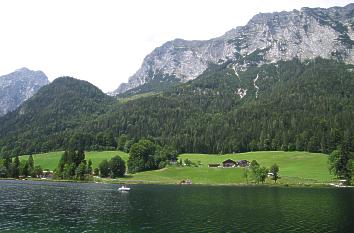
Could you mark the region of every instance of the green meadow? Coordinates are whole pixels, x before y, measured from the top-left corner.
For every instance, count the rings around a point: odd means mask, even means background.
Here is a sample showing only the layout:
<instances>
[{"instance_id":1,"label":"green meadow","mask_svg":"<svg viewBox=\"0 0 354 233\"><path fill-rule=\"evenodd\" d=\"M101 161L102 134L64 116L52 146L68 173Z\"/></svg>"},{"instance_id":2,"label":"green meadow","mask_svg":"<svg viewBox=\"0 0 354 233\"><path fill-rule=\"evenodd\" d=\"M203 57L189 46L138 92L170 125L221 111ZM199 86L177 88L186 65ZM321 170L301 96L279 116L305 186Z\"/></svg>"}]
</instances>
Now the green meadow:
<instances>
[{"instance_id":1,"label":"green meadow","mask_svg":"<svg viewBox=\"0 0 354 233\"><path fill-rule=\"evenodd\" d=\"M197 167L177 167L173 166L165 168L161 170L144 172L138 173L123 179L128 182L132 180L138 182L152 182L177 183L184 179L191 179L194 184L244 184L248 182L244 177L244 173L243 168L209 168L207 164L214 163L220 163L227 159L240 160L245 159L250 161L257 160L260 165L269 168L272 164L277 163L280 168L280 174L281 178L277 182L281 184L304 184L327 183L331 182L335 178L328 172L327 155L318 153L298 152L281 152L277 151L271 152L254 152L235 154L220 155L202 154L183 154L179 157L184 160L188 159L196 163L202 163ZM273 183L271 179L267 179L267 183Z\"/></svg>"},{"instance_id":2,"label":"green meadow","mask_svg":"<svg viewBox=\"0 0 354 233\"><path fill-rule=\"evenodd\" d=\"M182 155L181 158L187 158L193 161L202 161L202 167L207 167L209 163L218 163L227 159L240 160L246 159L250 161L255 160L262 166L269 167L275 163L279 165L280 169L280 175L284 177L288 177L300 179L311 179L315 180L319 182L327 182L332 180L333 176L329 173L328 166L328 156L324 154L318 153L298 152L268 151L263 152L253 152L236 154L220 155L187 154Z\"/></svg>"},{"instance_id":3,"label":"green meadow","mask_svg":"<svg viewBox=\"0 0 354 233\"><path fill-rule=\"evenodd\" d=\"M321 184L330 182L335 178L328 172L327 155L319 153L297 152L265 151L267 152L252 152L236 154L217 155L207 154L182 154L179 158L183 160L187 159L200 164L198 167L184 167L170 166L159 170L142 172L134 174L129 174L124 178L117 179L119 182L136 183L166 183L173 184L185 179L191 179L194 184L242 184L251 183L250 179L247 181L244 177L244 168L209 168L207 164L214 163L220 163L227 159L240 160L245 159L251 161L256 159L261 166L269 167L276 162L279 166L281 179L277 182L281 184ZM63 152L52 152L50 153L34 155L35 164L51 170L55 169ZM115 155L119 155L127 162L129 154L118 151L103 151L101 152L86 152L86 160L91 159L93 163L93 167L97 167L100 162L104 159L109 159ZM273 180L267 179L266 183L273 183ZM21 159L27 159L29 156L22 156Z\"/></svg>"}]
</instances>

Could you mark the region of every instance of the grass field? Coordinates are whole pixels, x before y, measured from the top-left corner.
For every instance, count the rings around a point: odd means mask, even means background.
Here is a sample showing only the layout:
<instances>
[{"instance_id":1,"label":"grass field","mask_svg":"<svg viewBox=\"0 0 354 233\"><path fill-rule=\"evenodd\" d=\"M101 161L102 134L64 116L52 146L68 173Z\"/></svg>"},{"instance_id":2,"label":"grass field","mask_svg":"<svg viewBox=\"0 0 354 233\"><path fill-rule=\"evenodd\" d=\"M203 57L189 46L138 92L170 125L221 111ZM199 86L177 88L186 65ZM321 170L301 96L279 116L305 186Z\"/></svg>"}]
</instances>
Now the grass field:
<instances>
[{"instance_id":1,"label":"grass field","mask_svg":"<svg viewBox=\"0 0 354 233\"><path fill-rule=\"evenodd\" d=\"M227 159L239 160L243 159L252 160L257 160L261 166L265 166L269 168L273 163L277 163L280 168L280 174L281 178L278 182L281 184L303 184L328 183L335 178L328 172L327 155L318 153L298 152L270 152L253 152L237 154L218 155L204 154L183 154L179 157L184 160L188 158L190 161L202 163L199 167L181 167L171 166L160 170L143 172L129 175L124 178L119 179L119 181L126 182L161 183L178 183L184 179L190 179L196 184L242 184L247 182L243 175L243 168L208 168L208 164L213 163L220 163ZM57 165L61 155L64 152L50 152L52 153L34 155L34 159L36 164L48 169L53 170ZM116 155L120 155L126 162L128 158L128 154L118 151L104 151L100 152L86 152L86 160L91 159L93 163L93 167L97 167L100 161L104 159L109 159ZM22 156L21 159L27 159L28 156ZM267 183L272 183L273 181L267 179Z\"/></svg>"},{"instance_id":2,"label":"grass field","mask_svg":"<svg viewBox=\"0 0 354 233\"><path fill-rule=\"evenodd\" d=\"M126 180L146 181L172 183L177 183L183 179L191 179L193 183L204 184L239 184L247 182L243 175L243 168L208 168L208 164L213 163L220 163L227 159L239 160L246 159L250 161L257 160L261 166L265 166L269 168L272 164L277 163L280 168L280 175L282 178L277 182L284 184L303 184L328 183L335 178L328 172L327 155L317 153L299 152L250 152L248 153L220 155L200 154L183 154L179 156L184 160L188 158L194 162L200 162L202 165L198 167L169 167L162 170L137 173L130 177L124 178ZM267 183L272 183L273 181L267 179Z\"/></svg>"}]
</instances>

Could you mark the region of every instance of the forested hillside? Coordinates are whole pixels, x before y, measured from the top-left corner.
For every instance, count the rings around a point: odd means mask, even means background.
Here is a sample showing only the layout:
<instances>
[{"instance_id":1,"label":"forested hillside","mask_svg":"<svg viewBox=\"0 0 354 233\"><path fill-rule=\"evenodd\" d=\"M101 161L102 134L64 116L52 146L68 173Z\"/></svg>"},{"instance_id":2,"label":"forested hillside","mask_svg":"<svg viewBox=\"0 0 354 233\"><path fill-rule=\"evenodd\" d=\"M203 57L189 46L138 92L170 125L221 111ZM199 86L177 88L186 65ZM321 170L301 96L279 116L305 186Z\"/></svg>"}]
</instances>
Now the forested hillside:
<instances>
[{"instance_id":1,"label":"forested hillside","mask_svg":"<svg viewBox=\"0 0 354 233\"><path fill-rule=\"evenodd\" d=\"M77 132L86 122L89 122L108 111L114 99L106 95L96 87L87 82L68 77L63 77L55 80L50 84L40 89L39 92L23 104L15 111L6 115L0 119L0 147L2 155L16 155L26 153L44 152L60 148L67 144L70 136Z\"/></svg>"},{"instance_id":2,"label":"forested hillside","mask_svg":"<svg viewBox=\"0 0 354 233\"><path fill-rule=\"evenodd\" d=\"M68 143L76 143L86 149L115 148L122 137L129 143L145 137L152 139L163 145L173 146L180 152L220 153L241 152L253 150L301 150L328 153L337 147L345 137L354 146L354 66L319 58L302 62L296 59L267 65L250 67L247 71L235 71L231 64L212 65L200 76L196 79L161 93L133 100L117 102L90 85L81 86L83 81L60 79L43 89L15 112L0 119L0 145L3 155L11 155L61 149ZM78 85L64 85L68 80ZM68 137L74 137L69 142Z\"/></svg>"},{"instance_id":3,"label":"forested hillside","mask_svg":"<svg viewBox=\"0 0 354 233\"><path fill-rule=\"evenodd\" d=\"M240 152L254 150L305 150L313 152L331 152L345 136L353 142L354 124L354 77L353 66L329 60L319 59L302 62L295 60L251 68L244 72L235 73L233 69L226 64L218 66L212 66L197 79L160 95L140 99L123 104L113 113L103 116L94 122L91 132L95 134L102 131L116 135L127 134L129 138L153 137L162 143L172 145L182 152L222 153L231 152ZM241 97L239 93L240 88L247 91L245 96Z\"/></svg>"}]
</instances>

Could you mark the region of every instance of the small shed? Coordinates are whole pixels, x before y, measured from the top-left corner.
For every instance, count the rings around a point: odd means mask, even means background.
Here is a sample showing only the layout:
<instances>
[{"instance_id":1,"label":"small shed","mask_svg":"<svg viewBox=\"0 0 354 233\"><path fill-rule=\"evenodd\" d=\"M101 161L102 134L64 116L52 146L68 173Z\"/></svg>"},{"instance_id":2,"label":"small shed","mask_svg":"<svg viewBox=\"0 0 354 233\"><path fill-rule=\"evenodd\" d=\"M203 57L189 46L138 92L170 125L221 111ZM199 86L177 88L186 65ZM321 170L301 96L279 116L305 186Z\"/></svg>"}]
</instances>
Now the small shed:
<instances>
[{"instance_id":1,"label":"small shed","mask_svg":"<svg viewBox=\"0 0 354 233\"><path fill-rule=\"evenodd\" d=\"M237 165L237 164L234 160L228 159L222 162L224 168L225 167L236 167Z\"/></svg>"}]
</instances>

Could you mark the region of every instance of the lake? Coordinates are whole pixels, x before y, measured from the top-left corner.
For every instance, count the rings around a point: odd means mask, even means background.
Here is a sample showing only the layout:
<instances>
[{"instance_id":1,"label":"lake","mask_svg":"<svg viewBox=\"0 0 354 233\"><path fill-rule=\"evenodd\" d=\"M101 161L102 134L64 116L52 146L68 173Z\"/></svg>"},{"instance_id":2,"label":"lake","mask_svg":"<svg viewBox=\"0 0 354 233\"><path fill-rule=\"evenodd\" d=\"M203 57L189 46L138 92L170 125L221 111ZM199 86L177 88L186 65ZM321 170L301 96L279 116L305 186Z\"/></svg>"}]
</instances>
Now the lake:
<instances>
[{"instance_id":1,"label":"lake","mask_svg":"<svg viewBox=\"0 0 354 233\"><path fill-rule=\"evenodd\" d=\"M7 232L323 232L354 232L354 189L316 188L294 188L261 186L249 187L227 186L202 186L192 185L188 186L168 185L131 185L132 190L129 194L117 191L118 185L89 183L74 183L19 181L0 180L0 232Z\"/></svg>"}]
</instances>

